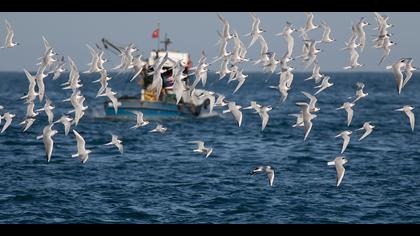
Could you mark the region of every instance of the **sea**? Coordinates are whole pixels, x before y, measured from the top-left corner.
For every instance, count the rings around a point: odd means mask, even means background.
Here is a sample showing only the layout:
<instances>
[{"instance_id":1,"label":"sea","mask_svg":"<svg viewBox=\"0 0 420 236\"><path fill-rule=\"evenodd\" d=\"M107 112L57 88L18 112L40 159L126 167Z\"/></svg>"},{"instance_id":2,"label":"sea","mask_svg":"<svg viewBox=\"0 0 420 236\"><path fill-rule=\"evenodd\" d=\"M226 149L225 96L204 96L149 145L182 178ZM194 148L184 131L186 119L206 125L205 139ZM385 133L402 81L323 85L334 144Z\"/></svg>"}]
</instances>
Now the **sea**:
<instances>
[{"instance_id":1,"label":"sea","mask_svg":"<svg viewBox=\"0 0 420 236\"><path fill-rule=\"evenodd\" d=\"M242 126L238 127L231 113L222 114L226 107L216 108L214 114L196 118L184 117L169 120L151 121L150 125L135 129L128 129L135 124L135 120L121 121L103 119L105 97L94 98L100 85L91 82L99 78L99 74L81 74L82 93L86 98L85 104L89 107L78 125L72 127L84 137L87 149L92 151L87 162L83 164L71 155L77 152L75 135L71 132L65 137L62 123L53 126L59 132L53 137L54 145L51 162L47 163L43 141L36 138L47 123L46 113L41 113L31 128L25 132L19 123L24 120L26 106L21 98L29 87L24 72L0 72L0 103L4 108L0 113L9 112L16 114L10 127L0 135L0 223L7 224L57 223L140 224L158 223L213 224L333 224L420 223L420 126L416 124L415 131L411 131L408 117L402 112L394 111L406 105L414 106L414 115L420 115L420 75L416 73L398 96L392 71L382 72L323 72L330 76L334 85L317 95L319 111L306 142L303 128L293 128L297 118L289 115L301 111L295 102L309 102L300 91L316 92L314 80L304 81L311 73L294 73L294 80L287 100L281 104L279 91L268 87L278 85L279 74L251 72L240 90L233 95L237 82L227 83L227 78L220 80L217 74L210 73L205 89L220 93L244 108L252 101L273 107L267 127L261 132L261 118L251 110L243 110ZM71 103L62 101L70 96L71 90L63 90L61 84L68 80L68 74L64 74L58 79L45 78L46 95L54 105L55 120L72 109ZM109 84L118 96L139 94L140 90L135 82L130 83L131 73L111 73ZM368 96L359 100L354 107L354 115L351 125L347 127L347 116L345 110L335 110L355 94L357 82L363 82ZM343 154L348 161L344 178L340 186L336 187L336 169L326 163ZM267 176L263 174L250 175L257 166L270 166L276 171L273 186L269 186ZM210 157L192 151L197 147L189 141L201 140L214 149ZM341 155L342 139L334 136L345 130L352 130L351 140L345 152ZM364 131L354 131L370 120L375 127L372 133L362 141L358 141ZM111 134L117 134L124 144L124 153L120 154L115 146L103 145L111 141ZM168 129L164 134L150 132L158 122ZM36 100L35 109L41 108L45 104Z\"/></svg>"}]
</instances>

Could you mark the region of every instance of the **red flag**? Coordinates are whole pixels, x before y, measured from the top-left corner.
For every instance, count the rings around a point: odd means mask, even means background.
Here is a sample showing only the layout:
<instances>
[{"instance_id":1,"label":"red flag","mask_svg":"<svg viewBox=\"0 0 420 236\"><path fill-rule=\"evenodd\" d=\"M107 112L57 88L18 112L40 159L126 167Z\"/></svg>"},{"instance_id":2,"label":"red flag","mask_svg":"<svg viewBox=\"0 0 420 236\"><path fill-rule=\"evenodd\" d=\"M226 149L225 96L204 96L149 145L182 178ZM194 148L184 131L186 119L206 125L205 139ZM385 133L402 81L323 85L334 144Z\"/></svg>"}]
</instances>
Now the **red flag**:
<instances>
[{"instance_id":1,"label":"red flag","mask_svg":"<svg viewBox=\"0 0 420 236\"><path fill-rule=\"evenodd\" d=\"M159 37L159 33L160 29L158 27L154 32L153 30L152 37L153 38L158 38Z\"/></svg>"}]
</instances>

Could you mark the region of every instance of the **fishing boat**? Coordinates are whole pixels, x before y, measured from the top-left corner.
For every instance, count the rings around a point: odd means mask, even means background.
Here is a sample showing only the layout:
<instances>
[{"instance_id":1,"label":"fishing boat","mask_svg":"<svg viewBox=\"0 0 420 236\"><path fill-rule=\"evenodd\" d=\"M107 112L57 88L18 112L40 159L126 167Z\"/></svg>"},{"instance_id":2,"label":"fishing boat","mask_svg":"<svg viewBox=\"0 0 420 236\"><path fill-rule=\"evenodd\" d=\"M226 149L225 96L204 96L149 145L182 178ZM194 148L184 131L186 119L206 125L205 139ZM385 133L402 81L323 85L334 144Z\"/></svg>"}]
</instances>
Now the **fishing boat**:
<instances>
[{"instance_id":1,"label":"fishing boat","mask_svg":"<svg viewBox=\"0 0 420 236\"><path fill-rule=\"evenodd\" d=\"M139 86L139 94L136 96L130 96L124 95L118 98L118 108L116 112L111 101L104 102L105 119L135 119L134 111L139 111L143 113L144 119L151 120L170 119L196 117L200 115L209 105L209 101L205 101L200 104L195 104L183 97L177 105L176 97L172 89L173 84L172 75L172 69L173 65L171 61L177 61L182 60L183 64L187 65L183 74L188 74L192 64L190 54L167 50L167 45L172 42L165 36L165 40L161 42L165 44L164 49L159 49L151 51L149 57L145 61L143 68L134 68L136 73L139 69L141 72L137 78L137 82L135 86ZM148 90L148 86L153 82L153 66L156 60L166 55L166 52L171 60L167 60L162 69L167 71L162 74L163 83L161 95L157 98L155 89ZM115 46L106 39L102 39L105 48L112 48L116 49L121 48ZM204 90L196 89L194 93L198 94L204 92ZM186 84L190 79L190 75L183 80Z\"/></svg>"}]
</instances>

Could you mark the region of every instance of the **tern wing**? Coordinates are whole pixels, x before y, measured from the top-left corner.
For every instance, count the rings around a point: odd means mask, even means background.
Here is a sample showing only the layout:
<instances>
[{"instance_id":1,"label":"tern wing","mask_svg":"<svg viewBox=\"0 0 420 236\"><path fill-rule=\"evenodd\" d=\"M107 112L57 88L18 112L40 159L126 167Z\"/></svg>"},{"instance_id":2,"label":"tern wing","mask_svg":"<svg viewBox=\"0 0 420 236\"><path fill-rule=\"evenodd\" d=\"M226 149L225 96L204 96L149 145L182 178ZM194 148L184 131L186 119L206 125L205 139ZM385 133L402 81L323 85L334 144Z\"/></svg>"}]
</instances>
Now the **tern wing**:
<instances>
[{"instance_id":1,"label":"tern wing","mask_svg":"<svg viewBox=\"0 0 420 236\"><path fill-rule=\"evenodd\" d=\"M275 176L274 171L267 173L267 176L269 181L269 185L272 186L273 185L274 177Z\"/></svg>"},{"instance_id":2,"label":"tern wing","mask_svg":"<svg viewBox=\"0 0 420 236\"><path fill-rule=\"evenodd\" d=\"M409 110L407 111L406 112L407 116L409 117L410 123L410 124L412 131L414 131L415 121L415 117L413 112Z\"/></svg>"},{"instance_id":3,"label":"tern wing","mask_svg":"<svg viewBox=\"0 0 420 236\"><path fill-rule=\"evenodd\" d=\"M344 177L345 169L342 164L336 164L336 172L337 170L336 183L337 187L341 184L343 177Z\"/></svg>"}]
</instances>

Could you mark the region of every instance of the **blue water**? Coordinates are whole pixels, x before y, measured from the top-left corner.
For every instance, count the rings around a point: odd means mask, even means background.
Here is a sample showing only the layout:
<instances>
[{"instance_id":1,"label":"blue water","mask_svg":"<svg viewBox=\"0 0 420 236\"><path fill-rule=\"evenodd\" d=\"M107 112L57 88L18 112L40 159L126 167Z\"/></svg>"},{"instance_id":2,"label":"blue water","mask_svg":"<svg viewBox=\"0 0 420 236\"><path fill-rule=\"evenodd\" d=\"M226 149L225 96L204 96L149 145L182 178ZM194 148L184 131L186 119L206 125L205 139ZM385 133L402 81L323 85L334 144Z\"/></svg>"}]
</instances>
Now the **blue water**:
<instances>
[{"instance_id":1,"label":"blue water","mask_svg":"<svg viewBox=\"0 0 420 236\"><path fill-rule=\"evenodd\" d=\"M315 92L313 81L303 81L309 74L297 73L287 101L280 105L278 91L266 88L277 83L277 75L253 73L236 95L231 95L237 82L226 85L226 80L218 81L213 74L209 76L207 89L222 93L244 107L252 100L264 105L273 105L268 125L264 132L260 132L261 118L249 110L244 112L243 126L238 128L232 116L228 114L202 119L162 121L168 130L164 135L147 133L155 124L133 130L127 129L136 122L109 121L96 118L102 115L105 98L93 99L99 85L90 83L99 75L82 75L82 92L90 109L75 129L85 138L87 148L93 151L84 165L70 155L76 152L76 142L72 132L65 137L61 123L54 127L60 132L54 136L55 143L51 163L46 162L42 140L35 139L47 122L44 112L25 134L18 124L23 120L26 108L19 99L27 89L27 79L23 73L0 73L0 104L17 115L8 130L0 136L0 223L420 223L420 150L418 124L413 134L410 129L408 119L403 113L392 111L407 104L416 107L420 100L420 79L416 73L398 97L396 91L392 73L330 73L334 86L319 94L319 112L307 141L303 142L303 129L292 128L296 118L287 115L300 111L294 102L307 101L300 91ZM373 121L376 127L371 135L362 141L357 141L363 132L355 132L344 154L349 161L346 165L346 173L340 188L335 186L335 168L326 164L341 152L342 140L333 137L347 128L345 111L335 109L354 94L357 80L365 83L369 96L360 100L354 108L355 113L350 129L360 128L365 121ZM64 76L56 81L46 78L46 93L56 107L54 111L56 119L71 108L70 103L60 102L71 93L61 90L59 84L68 79ZM138 93L136 86L127 84L128 75L114 76L109 85L120 95ZM276 171L274 185L270 187L265 175L250 176L250 172L258 165L271 165ZM202 139L209 146L214 147L213 155L207 159L191 151L196 147L187 141ZM102 145L110 140L110 132L120 135L126 152L121 156L116 148ZM36 108L44 106L38 102ZM418 108L413 113L420 114Z\"/></svg>"}]
</instances>

